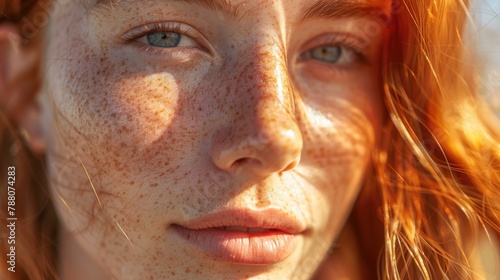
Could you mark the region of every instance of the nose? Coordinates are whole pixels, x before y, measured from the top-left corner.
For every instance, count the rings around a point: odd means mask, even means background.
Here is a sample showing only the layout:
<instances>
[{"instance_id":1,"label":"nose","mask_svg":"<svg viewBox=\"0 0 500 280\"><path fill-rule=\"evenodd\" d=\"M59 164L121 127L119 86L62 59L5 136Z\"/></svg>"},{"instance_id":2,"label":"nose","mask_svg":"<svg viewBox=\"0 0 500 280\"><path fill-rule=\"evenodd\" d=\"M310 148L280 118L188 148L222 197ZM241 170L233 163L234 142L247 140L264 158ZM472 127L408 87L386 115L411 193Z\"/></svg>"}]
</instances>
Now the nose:
<instances>
[{"instance_id":1,"label":"nose","mask_svg":"<svg viewBox=\"0 0 500 280\"><path fill-rule=\"evenodd\" d=\"M280 55L272 55L261 53L256 55L246 65L242 65L240 71L232 71L236 74L233 80L238 80L238 77L247 77L244 82L233 87L232 97L225 106L228 110L229 117L226 124L216 133L213 140L212 159L216 166L222 170L229 172L244 172L262 176L268 176L273 173L280 173L294 168L299 162L303 144L302 135L295 116L295 109L292 84L287 70Z\"/></svg>"}]
</instances>

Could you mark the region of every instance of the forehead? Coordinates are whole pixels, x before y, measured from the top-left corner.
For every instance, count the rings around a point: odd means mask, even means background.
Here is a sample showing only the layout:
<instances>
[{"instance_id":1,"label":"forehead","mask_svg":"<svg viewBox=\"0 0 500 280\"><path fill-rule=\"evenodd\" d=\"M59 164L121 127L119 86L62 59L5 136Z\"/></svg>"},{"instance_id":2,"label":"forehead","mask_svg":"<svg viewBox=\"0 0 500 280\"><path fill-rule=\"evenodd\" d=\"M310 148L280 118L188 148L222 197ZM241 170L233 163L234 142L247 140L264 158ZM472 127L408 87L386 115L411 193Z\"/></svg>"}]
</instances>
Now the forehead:
<instances>
[{"instance_id":1,"label":"forehead","mask_svg":"<svg viewBox=\"0 0 500 280\"><path fill-rule=\"evenodd\" d=\"M239 18L255 14L260 10L273 10L277 13L281 12L297 15L303 20L311 18L361 17L372 16L379 16L383 14L387 17L390 17L391 7L392 0L291 0L199 0L130 0L80 0L85 2L85 6L92 10L115 8L120 6L125 7L135 4L135 5L144 3L144 10L155 5L170 5L174 6L185 5L191 5L196 6L224 14L234 18ZM288 13L289 9L294 13Z\"/></svg>"}]
</instances>

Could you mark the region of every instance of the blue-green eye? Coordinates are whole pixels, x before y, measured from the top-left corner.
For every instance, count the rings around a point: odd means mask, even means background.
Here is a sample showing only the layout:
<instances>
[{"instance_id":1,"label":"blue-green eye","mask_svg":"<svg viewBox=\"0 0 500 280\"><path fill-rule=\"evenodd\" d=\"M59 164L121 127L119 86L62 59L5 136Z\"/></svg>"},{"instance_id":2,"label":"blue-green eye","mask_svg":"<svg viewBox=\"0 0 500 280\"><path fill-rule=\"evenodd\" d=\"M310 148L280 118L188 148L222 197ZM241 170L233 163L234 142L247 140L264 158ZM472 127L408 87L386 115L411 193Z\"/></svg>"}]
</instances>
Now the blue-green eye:
<instances>
[{"instance_id":1,"label":"blue-green eye","mask_svg":"<svg viewBox=\"0 0 500 280\"><path fill-rule=\"evenodd\" d=\"M156 32L146 35L147 42L152 46L164 48L171 48L179 46L182 36L181 34L174 32Z\"/></svg>"},{"instance_id":2,"label":"blue-green eye","mask_svg":"<svg viewBox=\"0 0 500 280\"><path fill-rule=\"evenodd\" d=\"M150 49L156 49L156 51L161 51L158 49L165 49L188 48L200 47L198 40L203 41L197 32L189 26L183 24L172 22L160 22L138 27L131 30L123 37L128 41L138 42L143 44ZM163 51L171 52L175 50L164 50Z\"/></svg>"},{"instance_id":3,"label":"blue-green eye","mask_svg":"<svg viewBox=\"0 0 500 280\"><path fill-rule=\"evenodd\" d=\"M310 49L304 53L301 57L301 59L310 60L315 60L323 63L339 65L346 65L351 64L362 58L360 54L353 49L347 46L332 44L334 45L324 45L320 46Z\"/></svg>"},{"instance_id":4,"label":"blue-green eye","mask_svg":"<svg viewBox=\"0 0 500 280\"><path fill-rule=\"evenodd\" d=\"M310 50L308 55L311 59L315 59L323 62L330 63L334 63L338 62L341 57L342 57L343 51L341 47L337 46L319 46L321 47L317 47Z\"/></svg>"}]
</instances>

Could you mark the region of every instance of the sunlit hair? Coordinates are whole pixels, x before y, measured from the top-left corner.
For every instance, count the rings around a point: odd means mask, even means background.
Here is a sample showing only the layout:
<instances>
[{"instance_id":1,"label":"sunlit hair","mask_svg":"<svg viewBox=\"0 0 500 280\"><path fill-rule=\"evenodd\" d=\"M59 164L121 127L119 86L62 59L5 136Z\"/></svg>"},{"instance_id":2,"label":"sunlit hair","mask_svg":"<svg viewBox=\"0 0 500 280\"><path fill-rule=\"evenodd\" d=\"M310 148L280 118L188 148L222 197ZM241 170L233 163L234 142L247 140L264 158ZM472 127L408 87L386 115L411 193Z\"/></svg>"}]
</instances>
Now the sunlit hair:
<instances>
[{"instance_id":1,"label":"sunlit hair","mask_svg":"<svg viewBox=\"0 0 500 280\"><path fill-rule=\"evenodd\" d=\"M6 222L7 214L7 171L9 166L15 166L16 170L16 207L16 262L15 273L7 271L9 249L11 245L7 243L8 233L4 225L1 230L0 255L0 278L8 280L34 279L33 280L57 279L56 259L57 237L57 218L49 196L46 179L43 156L33 154L28 147L25 140L28 135L15 122L13 116L20 110L19 106L6 108L6 104L0 103L0 171L0 179L2 183L2 188L0 192L0 203L2 218ZM0 24L5 22L16 23L20 28L24 19L32 22L36 8L48 7L48 1L36 1L0 0ZM30 89L25 96L19 96L20 104L27 104L33 101L41 83L41 68L35 67L27 71L11 84L5 86L0 95L5 97L11 89L21 85ZM32 48L41 48L41 41L43 33L40 27L33 25L23 31L27 36L20 38L11 37L13 47ZM37 57L38 61L41 61L41 57Z\"/></svg>"},{"instance_id":2,"label":"sunlit hair","mask_svg":"<svg viewBox=\"0 0 500 280\"><path fill-rule=\"evenodd\" d=\"M386 48L383 76L386 106L391 120L384 131L384 145L374 156L375 172L377 179L376 190L365 189L358 205L370 205L369 199L380 196L384 233L384 241L379 276L384 279L479 279L473 268L471 257L480 234L488 236L487 229L496 239L500 232L500 128L495 117L485 105L473 82L474 65L468 59L468 51L464 48L462 35L467 14L468 1L447 0L435 1L430 0L418 1L407 0L393 6L392 35ZM358 223L362 228L363 221L359 219ZM367 216L358 215L366 221Z\"/></svg>"},{"instance_id":3,"label":"sunlit hair","mask_svg":"<svg viewBox=\"0 0 500 280\"><path fill-rule=\"evenodd\" d=\"M470 258L478 237L487 230L498 237L500 230L500 128L473 84L474 65L469 64L461 36L467 16L468 0L394 0L391 18L377 18L392 30L384 51L384 62L382 72L388 121L384 129L381 147L373 155L373 174L369 176L350 218L370 268L369 275L377 275L382 279L477 279ZM16 273L8 273L7 268L8 245L2 230L0 276L10 279L57 279L57 219L49 197L43 158L32 153L22 139L22 130L11 119L12 112L0 105L0 182L7 182L6 171L8 166L15 165L17 170L16 195L17 210L16 259ZM1 20L21 23L50 1L0 0ZM33 81L33 94L22 98L27 102L32 102L41 78L39 69L33 69L20 82ZM42 32L32 32L33 37L22 41L23 47L41 47ZM7 216L7 191L0 190L0 210L4 220Z\"/></svg>"}]
</instances>

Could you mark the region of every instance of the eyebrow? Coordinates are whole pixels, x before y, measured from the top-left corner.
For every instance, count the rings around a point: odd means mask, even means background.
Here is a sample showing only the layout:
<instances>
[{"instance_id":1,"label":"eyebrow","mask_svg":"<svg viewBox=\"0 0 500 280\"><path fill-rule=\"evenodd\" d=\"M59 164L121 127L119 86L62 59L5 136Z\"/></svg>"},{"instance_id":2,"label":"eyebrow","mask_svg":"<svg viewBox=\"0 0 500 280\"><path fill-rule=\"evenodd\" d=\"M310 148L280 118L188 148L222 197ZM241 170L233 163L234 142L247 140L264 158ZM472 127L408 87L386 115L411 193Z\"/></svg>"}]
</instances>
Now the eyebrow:
<instances>
[{"instance_id":1,"label":"eyebrow","mask_svg":"<svg viewBox=\"0 0 500 280\"><path fill-rule=\"evenodd\" d=\"M216 12L220 12L228 15L235 19L239 14L239 6L232 3L228 0L164 0L167 2L171 2L173 3L178 2L190 4L194 4L211 10ZM95 0L90 3L90 9L97 10L103 7L113 7L121 4L125 5L129 2L135 1L133 0Z\"/></svg>"},{"instance_id":2,"label":"eyebrow","mask_svg":"<svg viewBox=\"0 0 500 280\"><path fill-rule=\"evenodd\" d=\"M381 7L373 5L351 1L337 0L320 0L307 8L299 22L315 19L333 19L338 18L361 17L373 17L379 20L388 21L390 17L390 12Z\"/></svg>"},{"instance_id":3,"label":"eyebrow","mask_svg":"<svg viewBox=\"0 0 500 280\"><path fill-rule=\"evenodd\" d=\"M318 19L329 19L353 17L367 17L371 16L381 20L388 21L390 13L381 7L352 1L353 0L319 0L305 8L301 14L303 15L299 21L299 23L309 20ZM240 9L243 5L235 5L229 0L164 0L171 2L180 2L197 5L208 9L228 15L232 18L237 18L242 15ZM101 6L110 6L112 7L121 3L131 2L134 0L94 0L91 6L92 9L97 9ZM239 3L244 5L244 2Z\"/></svg>"}]
</instances>

